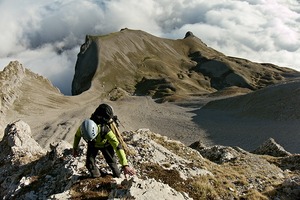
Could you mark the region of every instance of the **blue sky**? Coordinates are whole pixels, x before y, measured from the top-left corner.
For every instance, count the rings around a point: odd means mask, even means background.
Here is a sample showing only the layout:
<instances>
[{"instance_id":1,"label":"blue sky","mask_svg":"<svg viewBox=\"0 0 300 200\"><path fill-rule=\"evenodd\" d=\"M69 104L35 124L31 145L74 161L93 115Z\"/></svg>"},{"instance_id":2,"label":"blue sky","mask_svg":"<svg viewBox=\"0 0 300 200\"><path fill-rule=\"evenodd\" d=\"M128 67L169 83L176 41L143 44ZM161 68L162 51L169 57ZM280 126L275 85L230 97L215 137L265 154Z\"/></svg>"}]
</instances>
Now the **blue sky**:
<instances>
[{"instance_id":1,"label":"blue sky","mask_svg":"<svg viewBox=\"0 0 300 200\"><path fill-rule=\"evenodd\" d=\"M124 27L145 31L156 36L173 39L183 38L187 31L191 31L209 46L227 55L244 58L257 62L266 62L285 67L289 67L300 71L300 1L294 0L212 0L208 1L200 0L85 0L78 1L72 0L41 0L37 1L29 0L0 0L0 24L1 28L0 43L0 69L4 68L10 61L17 60L34 72L46 77L65 94L70 94L71 83L74 73L74 69L80 46L84 41L86 35L100 35L118 31Z\"/></svg>"}]
</instances>

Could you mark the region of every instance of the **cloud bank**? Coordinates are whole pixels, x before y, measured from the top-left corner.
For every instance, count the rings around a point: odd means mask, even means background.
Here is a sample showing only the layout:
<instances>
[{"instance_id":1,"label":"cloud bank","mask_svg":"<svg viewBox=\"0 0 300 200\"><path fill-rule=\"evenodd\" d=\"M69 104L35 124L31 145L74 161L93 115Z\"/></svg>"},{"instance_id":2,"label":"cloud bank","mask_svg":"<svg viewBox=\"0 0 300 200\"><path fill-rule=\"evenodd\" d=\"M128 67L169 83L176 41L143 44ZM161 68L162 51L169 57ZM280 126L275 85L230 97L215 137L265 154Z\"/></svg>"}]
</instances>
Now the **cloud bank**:
<instances>
[{"instance_id":1,"label":"cloud bank","mask_svg":"<svg viewBox=\"0 0 300 200\"><path fill-rule=\"evenodd\" d=\"M191 31L209 46L227 55L244 58L257 62L266 62L295 69L300 71L300 2L296 0L249 0L245 1L231 0L220 1L216 0L207 1L201 0L146 0L142 1L132 0L84 0L80 1L70 0L48 0L38 1L28 0L24 1L6 0L0 0L0 25L1 29L0 40L0 69L3 69L11 60L18 60L26 67L37 73L46 77L65 94L70 94L75 65L80 46L84 41L86 35L100 35L118 31L125 27L142 30L157 36L173 39L183 38L187 31Z\"/></svg>"}]
</instances>

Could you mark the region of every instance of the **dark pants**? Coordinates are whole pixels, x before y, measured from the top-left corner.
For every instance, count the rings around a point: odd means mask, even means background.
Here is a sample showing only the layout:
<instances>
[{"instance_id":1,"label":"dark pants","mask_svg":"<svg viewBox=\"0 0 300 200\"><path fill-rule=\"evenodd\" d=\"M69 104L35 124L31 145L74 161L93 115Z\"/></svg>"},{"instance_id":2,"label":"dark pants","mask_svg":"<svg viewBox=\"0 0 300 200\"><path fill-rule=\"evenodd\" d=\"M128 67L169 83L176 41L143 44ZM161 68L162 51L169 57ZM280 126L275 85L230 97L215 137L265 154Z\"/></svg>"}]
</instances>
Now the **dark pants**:
<instances>
[{"instance_id":1,"label":"dark pants","mask_svg":"<svg viewBox=\"0 0 300 200\"><path fill-rule=\"evenodd\" d=\"M99 150L101 151L107 163L111 169L114 177L120 177L120 171L117 165L115 154L113 147L110 145L104 148L96 148L94 142L89 142L88 145L87 153L86 158L86 166L89 172L91 173L92 177L99 177L102 175L101 174L97 166L96 165L96 161L95 159L97 155Z\"/></svg>"}]
</instances>

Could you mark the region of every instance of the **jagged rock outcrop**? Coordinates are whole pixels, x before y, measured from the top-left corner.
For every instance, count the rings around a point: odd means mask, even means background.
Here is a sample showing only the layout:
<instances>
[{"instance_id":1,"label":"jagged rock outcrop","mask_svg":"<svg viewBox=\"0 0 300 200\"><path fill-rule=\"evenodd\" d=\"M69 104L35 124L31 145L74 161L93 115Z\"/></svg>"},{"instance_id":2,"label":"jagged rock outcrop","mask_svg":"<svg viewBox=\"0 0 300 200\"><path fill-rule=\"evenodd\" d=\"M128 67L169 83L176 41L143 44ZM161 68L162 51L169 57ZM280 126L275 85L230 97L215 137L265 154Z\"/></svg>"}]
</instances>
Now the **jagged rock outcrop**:
<instances>
[{"instance_id":1,"label":"jagged rock outcrop","mask_svg":"<svg viewBox=\"0 0 300 200\"><path fill-rule=\"evenodd\" d=\"M300 184L298 171L299 167L299 155L297 154L284 157L259 157L259 156L248 152L238 147L229 147L217 145L208 147L201 144L201 142L196 142L190 146L199 151L202 156L217 164L227 167L228 171L223 173L226 177L230 174L230 170L234 169L239 173L245 175L248 183L248 190L253 187L258 189L258 191L264 191L265 197L260 195L250 198L257 199L263 198L272 199L279 199L284 198L291 199L295 198L297 199L300 193ZM278 181L281 183L273 185L279 180L272 180L268 186L264 184L271 176L275 176L279 179L283 178L283 181ZM257 178L258 175L266 177L262 179ZM236 190L244 190L240 188ZM273 191L277 194L272 194ZM243 178L239 177L241 181ZM271 188L267 187L271 186Z\"/></svg>"},{"instance_id":2,"label":"jagged rock outcrop","mask_svg":"<svg viewBox=\"0 0 300 200\"><path fill-rule=\"evenodd\" d=\"M2 199L45 199L52 194L58 193L64 191L64 190L72 180L72 175L74 174L73 167L76 168L73 163L70 154L70 150L71 145L64 142L61 142L57 145L49 152L40 147L38 143L31 137L31 132L28 124L22 121L18 121L8 125L6 129L7 131L0 143L1 154L0 179L0 193ZM66 159L67 154L70 156Z\"/></svg>"},{"instance_id":3,"label":"jagged rock outcrop","mask_svg":"<svg viewBox=\"0 0 300 200\"><path fill-rule=\"evenodd\" d=\"M282 147L282 146L277 143L276 142L273 138L270 138L263 143L263 144L253 151L253 153L257 154L266 155L270 155L276 157L280 157L289 156L292 154L288 152Z\"/></svg>"},{"instance_id":4,"label":"jagged rock outcrop","mask_svg":"<svg viewBox=\"0 0 300 200\"><path fill-rule=\"evenodd\" d=\"M22 121L19 120L10 124L6 127L4 137L2 141L1 142L0 149L1 153L5 154L9 159L13 165L24 165L29 163L39 158L45 154L46 153L44 149L40 147L40 145L33 139L31 135L31 131L29 125ZM5 159L0 161L5 163Z\"/></svg>"},{"instance_id":5,"label":"jagged rock outcrop","mask_svg":"<svg viewBox=\"0 0 300 200\"><path fill-rule=\"evenodd\" d=\"M275 199L294 199L300 196L300 181L299 170L288 168L283 170L278 166L281 158L271 157L266 158L246 152L239 148L221 147L223 146L201 148L203 155L212 158L213 162L206 159L197 151L188 147L177 141L171 140L166 137L153 133L147 129L141 129L136 131L124 132L124 138L133 154L128 157L130 164L136 169L137 175L128 179L123 178L115 179L108 175L94 179L89 178L84 166L86 149L86 143L81 143L79 157L75 158L71 155L71 145L67 142L63 141L53 144L48 152L44 150L38 151L41 147L33 141L30 135L30 129L24 121L18 121L7 126L7 133L0 143L1 150L0 181L0 192L2 199L69 199L94 198L117 199L152 199L157 197L170 200L179 199L185 200L190 199L235 199L239 198L250 199L264 198ZM100 155L97 165L103 171L109 174L110 170ZM214 154L213 149L222 153L235 156L222 156L215 159L215 155L207 156L209 153ZM29 158L25 163L22 156L24 152L28 152ZM36 148L29 148L30 144Z\"/></svg>"},{"instance_id":6,"label":"jagged rock outcrop","mask_svg":"<svg viewBox=\"0 0 300 200\"><path fill-rule=\"evenodd\" d=\"M291 155L283 158L279 160L279 162L278 166L283 169L300 170L300 164L299 166L300 160L300 154L294 154L296 155Z\"/></svg>"}]
</instances>

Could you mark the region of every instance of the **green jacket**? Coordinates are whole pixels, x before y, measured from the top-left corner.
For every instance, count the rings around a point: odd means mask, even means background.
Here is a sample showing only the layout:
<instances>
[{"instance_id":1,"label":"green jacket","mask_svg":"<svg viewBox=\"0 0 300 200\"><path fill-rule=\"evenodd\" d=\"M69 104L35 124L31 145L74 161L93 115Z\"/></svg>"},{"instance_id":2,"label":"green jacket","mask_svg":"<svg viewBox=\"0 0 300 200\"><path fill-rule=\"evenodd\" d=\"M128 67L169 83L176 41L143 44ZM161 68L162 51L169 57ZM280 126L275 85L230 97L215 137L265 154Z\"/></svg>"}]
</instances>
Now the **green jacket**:
<instances>
[{"instance_id":1,"label":"green jacket","mask_svg":"<svg viewBox=\"0 0 300 200\"><path fill-rule=\"evenodd\" d=\"M99 130L98 134L95 139L95 147L100 148L104 148L110 144L112 146L116 153L119 159L121 165L124 166L128 165L127 159L124 151L120 143L114 133L113 133L110 129L108 133L103 136L102 135L100 130L102 130L100 125L98 125L98 130ZM73 149L77 149L82 136L81 135L81 125L77 130L75 135L73 145Z\"/></svg>"}]
</instances>

